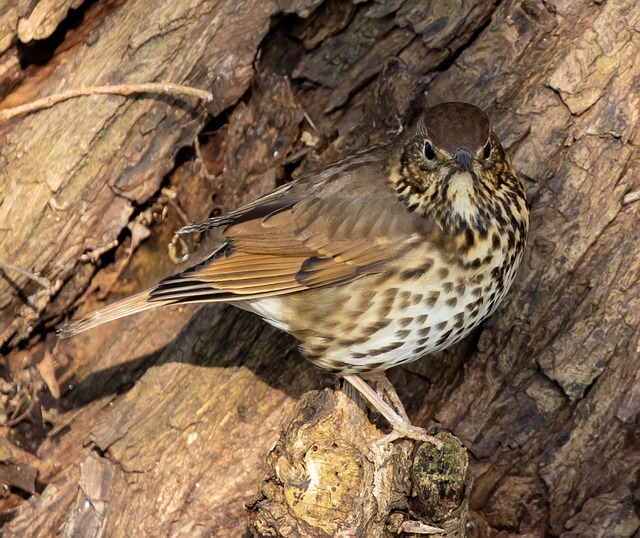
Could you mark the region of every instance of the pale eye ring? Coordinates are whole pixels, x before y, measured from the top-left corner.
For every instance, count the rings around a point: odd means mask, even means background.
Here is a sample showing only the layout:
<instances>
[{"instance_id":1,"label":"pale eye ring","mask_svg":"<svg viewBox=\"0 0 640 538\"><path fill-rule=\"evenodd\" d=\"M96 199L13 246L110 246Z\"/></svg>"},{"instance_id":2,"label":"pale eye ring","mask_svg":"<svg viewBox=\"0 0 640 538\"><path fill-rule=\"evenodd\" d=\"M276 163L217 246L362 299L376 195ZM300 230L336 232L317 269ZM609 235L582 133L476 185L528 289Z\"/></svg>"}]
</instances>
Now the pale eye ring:
<instances>
[{"instance_id":1,"label":"pale eye ring","mask_svg":"<svg viewBox=\"0 0 640 538\"><path fill-rule=\"evenodd\" d=\"M484 145L483 156L484 159L488 159L491 155L491 150L492 150L490 142L487 142L485 146Z\"/></svg>"},{"instance_id":2,"label":"pale eye ring","mask_svg":"<svg viewBox=\"0 0 640 538\"><path fill-rule=\"evenodd\" d=\"M424 145L423 152L425 158L430 161L435 160L436 156L434 151L431 145L428 141L425 141Z\"/></svg>"}]
</instances>

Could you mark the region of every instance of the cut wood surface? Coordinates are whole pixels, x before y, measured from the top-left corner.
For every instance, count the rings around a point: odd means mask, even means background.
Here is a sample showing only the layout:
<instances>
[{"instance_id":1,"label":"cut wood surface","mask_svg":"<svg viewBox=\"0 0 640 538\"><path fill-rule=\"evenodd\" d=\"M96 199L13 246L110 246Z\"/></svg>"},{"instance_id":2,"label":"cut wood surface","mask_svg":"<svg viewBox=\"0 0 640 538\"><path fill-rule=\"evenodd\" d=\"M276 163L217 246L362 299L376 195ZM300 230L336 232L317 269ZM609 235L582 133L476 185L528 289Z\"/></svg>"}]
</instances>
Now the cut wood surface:
<instances>
[{"instance_id":1,"label":"cut wood surface","mask_svg":"<svg viewBox=\"0 0 640 538\"><path fill-rule=\"evenodd\" d=\"M293 340L249 314L224 305L172 307L121 320L61 342L54 330L66 318L141 290L203 256L220 237L173 237L177 228L230 209L355 148L389 138L418 96L430 104L457 99L483 106L527 185L531 211L531 234L522 268L505 302L474 336L446 351L389 372L415 424L451 431L468 451L470 481L461 476L456 508L431 520L455 537L467 512L469 537L640 536L640 85L640 11L634 0L476 1L223 1L0 2L0 94L5 108L80 86L154 82L185 84L214 93L213 102L159 92L130 96L91 95L0 124L0 420L0 478L6 486L0 509L3 536L324 536L381 535L412 530L410 520L430 514L417 490L405 487L358 491L346 486L372 477L388 464L411 483L415 455L408 442L397 443L391 464L371 460L365 449L381 432L372 426L357 399L335 390L334 380L303 361ZM305 480L312 464L343 478L346 511L313 513Z\"/></svg>"}]
</instances>

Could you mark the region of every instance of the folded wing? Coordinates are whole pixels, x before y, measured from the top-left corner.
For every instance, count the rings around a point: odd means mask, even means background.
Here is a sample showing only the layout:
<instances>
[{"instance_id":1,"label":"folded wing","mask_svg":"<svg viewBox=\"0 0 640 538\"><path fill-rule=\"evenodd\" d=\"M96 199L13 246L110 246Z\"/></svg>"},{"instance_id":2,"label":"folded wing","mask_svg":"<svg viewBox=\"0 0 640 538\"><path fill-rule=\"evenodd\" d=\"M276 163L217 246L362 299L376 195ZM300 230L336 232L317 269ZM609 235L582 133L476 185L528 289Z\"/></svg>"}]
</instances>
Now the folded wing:
<instances>
[{"instance_id":1,"label":"folded wing","mask_svg":"<svg viewBox=\"0 0 640 538\"><path fill-rule=\"evenodd\" d=\"M367 156L354 168L349 160L339 162L320 173L305 178L265 197L228 215L208 221L208 226L224 224L226 241L223 247L202 263L184 272L164 280L150 294L150 300L170 300L178 302L247 300L295 292L316 287L343 284L365 275L381 271L389 260L420 237L423 232L421 220L401 207L392 191L386 186L382 161Z\"/></svg>"},{"instance_id":2,"label":"folded wing","mask_svg":"<svg viewBox=\"0 0 640 538\"><path fill-rule=\"evenodd\" d=\"M185 229L180 232L205 230L217 226L224 226L225 244L204 261L182 272L161 281L155 288L93 312L64 326L60 332L60 336L70 336L105 322L162 305L200 302L243 301L298 292L316 287L340 285L369 274L383 271L389 260L425 235L424 220L400 207L394 192L385 185L384 152L373 151L354 155L278 189L237 210Z\"/></svg>"}]
</instances>

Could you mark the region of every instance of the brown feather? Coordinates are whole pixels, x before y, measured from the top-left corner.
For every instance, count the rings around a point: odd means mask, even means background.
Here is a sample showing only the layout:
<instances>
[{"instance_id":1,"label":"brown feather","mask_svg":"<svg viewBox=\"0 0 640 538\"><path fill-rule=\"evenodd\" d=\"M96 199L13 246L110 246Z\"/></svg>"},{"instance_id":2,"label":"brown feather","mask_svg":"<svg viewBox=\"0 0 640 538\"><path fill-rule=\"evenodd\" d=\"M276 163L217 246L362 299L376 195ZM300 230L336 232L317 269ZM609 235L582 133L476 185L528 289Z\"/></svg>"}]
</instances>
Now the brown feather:
<instances>
[{"instance_id":1,"label":"brown feather","mask_svg":"<svg viewBox=\"0 0 640 538\"><path fill-rule=\"evenodd\" d=\"M85 314L81 317L67 323L58 331L58 335L63 339L105 323L130 315L138 313L160 306L162 304L149 302L149 292L146 291L130 297L103 308ZM171 304L171 301L161 303L163 304Z\"/></svg>"},{"instance_id":2,"label":"brown feather","mask_svg":"<svg viewBox=\"0 0 640 538\"><path fill-rule=\"evenodd\" d=\"M113 319L161 305L199 302L242 301L293 293L311 288L339 285L383 269L388 260L425 234L425 221L407 210L387 184L386 162L393 155L390 146L380 146L347 157L299 180L285 185L239 209L180 231L199 231L218 226L225 226L226 243L202 263L164 280L147 292L97 311L64 327L60 335L69 336Z\"/></svg>"}]
</instances>

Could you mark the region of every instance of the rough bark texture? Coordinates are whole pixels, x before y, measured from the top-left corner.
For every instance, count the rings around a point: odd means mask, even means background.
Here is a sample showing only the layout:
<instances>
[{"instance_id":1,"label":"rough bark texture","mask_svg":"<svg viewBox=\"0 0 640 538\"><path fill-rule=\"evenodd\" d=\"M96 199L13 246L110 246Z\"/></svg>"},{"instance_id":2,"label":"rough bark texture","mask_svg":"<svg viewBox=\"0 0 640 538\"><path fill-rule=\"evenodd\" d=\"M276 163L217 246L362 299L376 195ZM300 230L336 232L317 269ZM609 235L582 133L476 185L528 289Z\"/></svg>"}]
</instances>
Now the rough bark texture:
<instances>
[{"instance_id":1,"label":"rough bark texture","mask_svg":"<svg viewBox=\"0 0 640 538\"><path fill-rule=\"evenodd\" d=\"M107 0L92 3L0 0L0 92L7 106L81 85L172 81L212 90L216 100L206 105L168 95L82 97L0 126L0 259L49 280L46 287L4 265L0 281L0 342L2 354L0 480L7 485L0 505L3 536L240 536L251 532L284 536L377 535L411 529L409 519L421 519L443 528L450 519L458 526L446 536L458 535L468 509L470 536L640 537L640 149L640 11L634 0L476 1L224 1ZM90 309L138 290L179 269L173 261L189 254L191 263L217 241L206 237L195 254L193 239L173 240L173 229L255 197L285 179L358 147L385 139L407 111L411 101L425 91L429 104L458 98L484 107L527 184L532 209L531 236L522 269L505 303L477 334L453 349L393 371L390 376L415 423L451 431L468 450L471 486L464 472L451 481L454 505L444 516L425 505L433 468L404 441L376 460L368 450L379 434L354 400L330 389L305 395L328 378L300 359L293 340L232 307L171 308L123 320L59 343L53 329L73 308ZM444 455L460 453L451 442Z\"/></svg>"}]
</instances>

